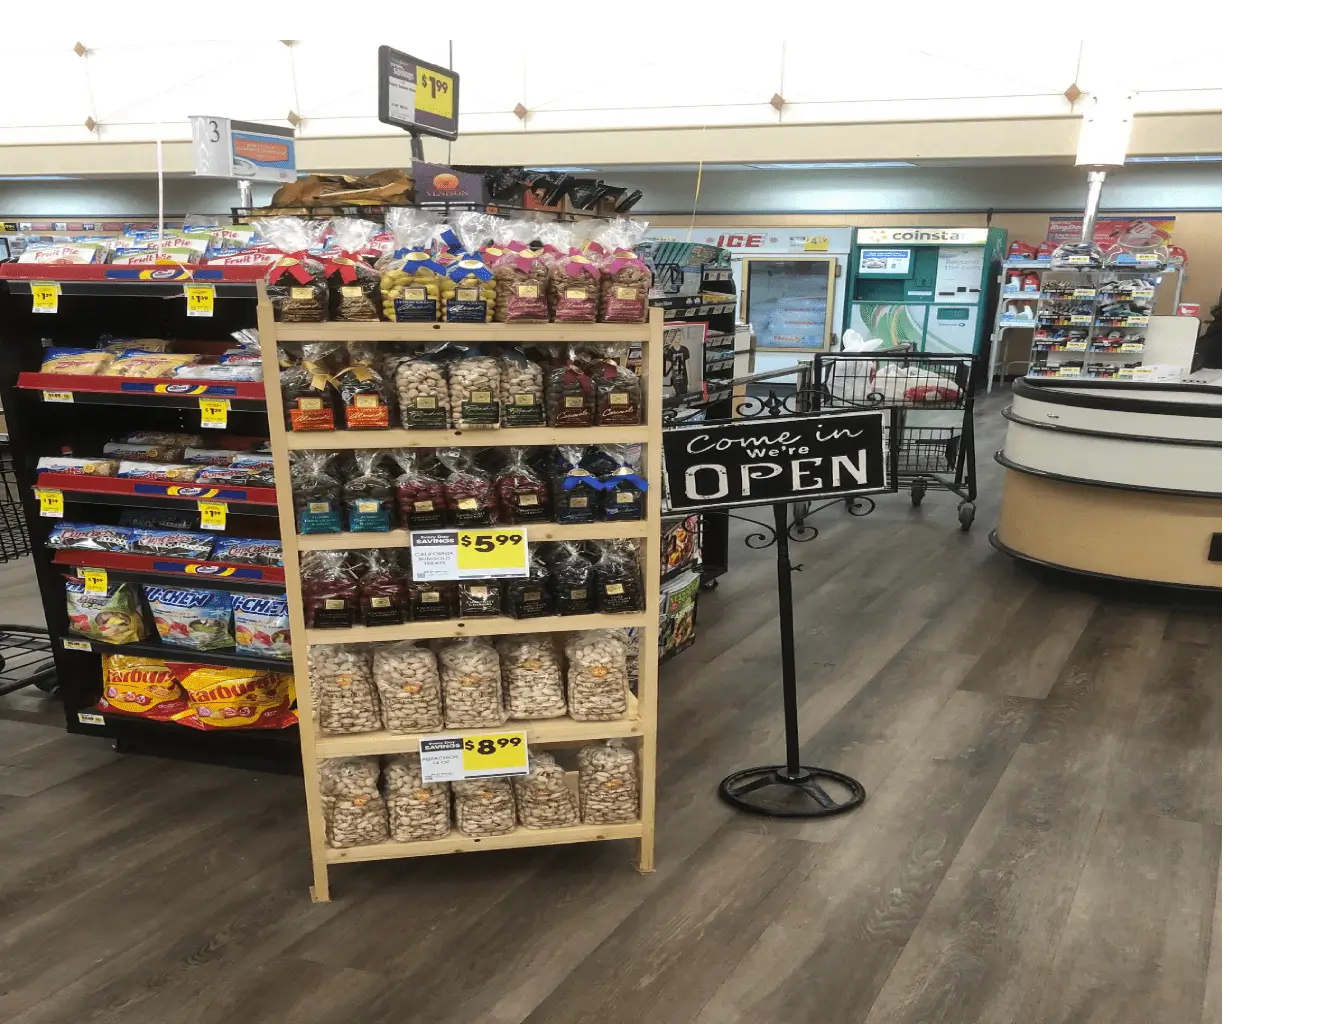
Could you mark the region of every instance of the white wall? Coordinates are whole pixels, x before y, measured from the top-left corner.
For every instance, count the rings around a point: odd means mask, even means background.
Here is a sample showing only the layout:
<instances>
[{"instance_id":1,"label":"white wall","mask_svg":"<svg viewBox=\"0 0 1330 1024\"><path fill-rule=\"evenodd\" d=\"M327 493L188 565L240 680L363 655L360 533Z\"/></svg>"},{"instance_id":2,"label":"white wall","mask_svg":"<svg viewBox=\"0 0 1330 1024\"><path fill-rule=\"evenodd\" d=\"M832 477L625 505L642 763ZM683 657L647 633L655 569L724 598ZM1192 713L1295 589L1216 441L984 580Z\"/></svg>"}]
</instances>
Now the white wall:
<instances>
[{"instance_id":1,"label":"white wall","mask_svg":"<svg viewBox=\"0 0 1330 1024\"><path fill-rule=\"evenodd\" d=\"M1086 190L1084 173L1072 167L999 167L888 168L875 170L786 172L704 168L699 213L816 213L821 212L1068 211L1082 208ZM0 216L55 217L104 214L155 214L158 204L155 178L58 181L0 181ZM1104 210L1177 212L1221 209L1221 172L1219 164L1131 165L1110 174L1104 193ZM598 172L609 180L643 189L645 197L637 209L645 215L692 211L696 171L636 172L611 169ZM165 181L166 213L226 213L238 200L236 189L229 182L189 177L168 177ZM273 189L255 185L255 203L265 203Z\"/></svg>"}]
</instances>

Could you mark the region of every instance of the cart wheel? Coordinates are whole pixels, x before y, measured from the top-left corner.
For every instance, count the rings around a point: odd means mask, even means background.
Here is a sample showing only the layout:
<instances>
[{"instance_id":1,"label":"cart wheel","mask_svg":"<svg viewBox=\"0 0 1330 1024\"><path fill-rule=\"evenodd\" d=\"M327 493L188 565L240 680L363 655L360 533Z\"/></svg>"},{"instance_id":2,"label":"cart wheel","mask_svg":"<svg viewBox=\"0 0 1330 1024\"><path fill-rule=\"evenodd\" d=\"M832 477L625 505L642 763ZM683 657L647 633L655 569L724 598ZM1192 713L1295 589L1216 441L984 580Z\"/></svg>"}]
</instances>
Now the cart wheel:
<instances>
[{"instance_id":1,"label":"cart wheel","mask_svg":"<svg viewBox=\"0 0 1330 1024\"><path fill-rule=\"evenodd\" d=\"M920 506L925 495L927 487L926 482L920 480L916 480L911 484L910 497L912 506L916 507Z\"/></svg>"},{"instance_id":2,"label":"cart wheel","mask_svg":"<svg viewBox=\"0 0 1330 1024\"><path fill-rule=\"evenodd\" d=\"M706 580L701 583L701 589L706 590L713 590L717 588L719 583L719 578L712 578Z\"/></svg>"},{"instance_id":3,"label":"cart wheel","mask_svg":"<svg viewBox=\"0 0 1330 1024\"><path fill-rule=\"evenodd\" d=\"M962 531L967 532L969 531L974 521L976 513L976 509L974 504L969 502L962 502L958 507L958 517Z\"/></svg>"}]
</instances>

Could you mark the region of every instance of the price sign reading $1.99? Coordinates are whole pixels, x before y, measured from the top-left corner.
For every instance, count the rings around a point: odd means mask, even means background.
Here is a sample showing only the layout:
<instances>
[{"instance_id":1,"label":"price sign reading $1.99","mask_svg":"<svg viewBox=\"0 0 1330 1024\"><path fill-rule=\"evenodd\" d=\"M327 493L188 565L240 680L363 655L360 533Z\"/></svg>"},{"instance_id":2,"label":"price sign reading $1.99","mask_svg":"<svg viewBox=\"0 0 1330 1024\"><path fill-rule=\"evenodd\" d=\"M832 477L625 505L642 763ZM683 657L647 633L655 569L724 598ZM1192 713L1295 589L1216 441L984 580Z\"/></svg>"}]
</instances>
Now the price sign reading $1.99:
<instances>
[{"instance_id":1,"label":"price sign reading $1.99","mask_svg":"<svg viewBox=\"0 0 1330 1024\"><path fill-rule=\"evenodd\" d=\"M529 770L525 731L497 732L480 734L424 738L420 740L420 752L422 781L428 783L477 778L525 775Z\"/></svg>"}]
</instances>

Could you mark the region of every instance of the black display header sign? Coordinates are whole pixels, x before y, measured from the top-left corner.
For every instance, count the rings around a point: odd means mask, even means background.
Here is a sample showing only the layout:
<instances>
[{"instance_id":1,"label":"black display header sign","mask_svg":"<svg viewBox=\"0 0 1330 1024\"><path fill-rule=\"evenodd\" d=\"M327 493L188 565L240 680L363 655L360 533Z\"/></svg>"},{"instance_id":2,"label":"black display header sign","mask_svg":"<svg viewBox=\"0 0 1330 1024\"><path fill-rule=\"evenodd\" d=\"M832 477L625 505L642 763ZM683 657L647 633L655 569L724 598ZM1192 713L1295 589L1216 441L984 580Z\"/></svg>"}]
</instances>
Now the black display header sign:
<instances>
[{"instance_id":1,"label":"black display header sign","mask_svg":"<svg viewBox=\"0 0 1330 1024\"><path fill-rule=\"evenodd\" d=\"M845 496L883 491L886 479L886 451L883 414L851 412L683 425L668 428L663 436L667 507L672 511L692 511Z\"/></svg>"},{"instance_id":2,"label":"black display header sign","mask_svg":"<svg viewBox=\"0 0 1330 1024\"><path fill-rule=\"evenodd\" d=\"M410 132L427 134L450 140L457 139L458 87L460 77L453 71L421 60L381 44L379 48L379 120L405 129Z\"/></svg>"}]
</instances>

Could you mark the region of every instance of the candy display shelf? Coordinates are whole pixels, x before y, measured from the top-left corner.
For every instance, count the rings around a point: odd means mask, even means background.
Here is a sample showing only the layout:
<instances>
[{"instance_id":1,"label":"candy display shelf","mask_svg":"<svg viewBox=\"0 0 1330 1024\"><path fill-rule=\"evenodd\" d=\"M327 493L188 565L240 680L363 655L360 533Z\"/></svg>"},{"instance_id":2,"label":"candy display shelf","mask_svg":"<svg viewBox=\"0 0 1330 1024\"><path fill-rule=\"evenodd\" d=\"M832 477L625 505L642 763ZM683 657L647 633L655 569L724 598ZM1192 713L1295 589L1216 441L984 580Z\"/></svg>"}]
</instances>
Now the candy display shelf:
<instances>
[{"instance_id":1,"label":"candy display shelf","mask_svg":"<svg viewBox=\"0 0 1330 1024\"><path fill-rule=\"evenodd\" d=\"M525 730L529 745L577 745L610 738L627 738L635 750L640 786L639 815L636 821L608 825L586 824L537 830L521 826L504 835L476 839L455 833L441 840L332 847L326 840L318 771L318 759L419 751L420 735L379 733L323 735L313 715L301 715L300 732L313 876L312 899L329 900L329 865L532 846L626 839L637 840L636 866L643 871L652 870L655 815L657 659L647 654L658 650L660 499L652 492L645 503L647 519L637 523L526 524L529 541L641 538L643 610L637 613L554 616L520 619L502 617L408 622L401 625L316 629L306 627L297 566L302 551L403 547L410 542L406 531L301 535L296 528L288 452L292 451L378 449L408 446L426 447L630 443L643 444L646 478L654 490L661 479L662 396L660 382L652 372L663 360L663 311L653 308L648 324L277 323L265 290L259 289L258 319L265 379L269 394L279 393L279 345L289 342L463 342L469 345L626 342L643 347L645 425L558 429L541 427L488 430L377 430L289 433L281 403L270 403L268 417L276 466L277 509L284 551L298 706L312 707L308 654L310 646L635 627L641 632L637 691L624 718L597 723L564 719L509 721L504 729ZM487 730L444 729L434 735L464 735ZM570 792L576 795L576 772L567 775Z\"/></svg>"}]
</instances>

